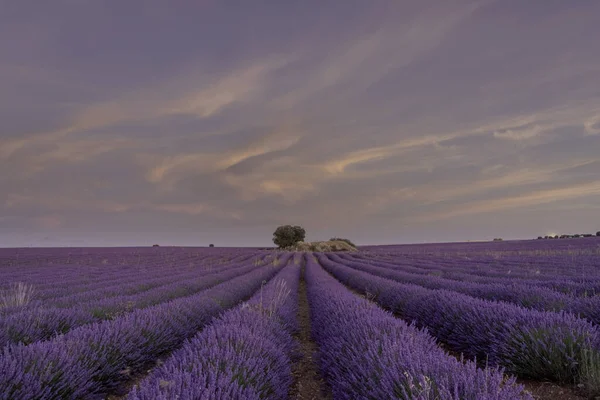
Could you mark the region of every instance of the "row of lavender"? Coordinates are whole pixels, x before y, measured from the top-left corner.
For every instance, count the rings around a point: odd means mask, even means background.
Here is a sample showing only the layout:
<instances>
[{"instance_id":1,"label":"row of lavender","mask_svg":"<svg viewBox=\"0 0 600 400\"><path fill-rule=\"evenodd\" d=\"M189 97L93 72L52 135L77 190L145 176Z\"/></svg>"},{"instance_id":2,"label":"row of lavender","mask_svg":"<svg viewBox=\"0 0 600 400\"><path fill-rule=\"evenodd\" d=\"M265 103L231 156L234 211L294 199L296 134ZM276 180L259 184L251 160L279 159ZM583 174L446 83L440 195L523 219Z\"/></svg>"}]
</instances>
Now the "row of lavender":
<instances>
[{"instance_id":1,"label":"row of lavender","mask_svg":"<svg viewBox=\"0 0 600 400\"><path fill-rule=\"evenodd\" d=\"M104 271L103 275L93 280L82 281L75 278L69 279L65 277L56 282L52 282L50 287L44 288L40 285L31 285L33 291L30 301L13 309L9 307L0 311L0 315L6 315L26 307L30 308L42 306L68 307L74 303L119 294L135 294L201 273L214 272L218 267L201 259L181 265L163 265L157 264L145 266L141 268L129 266L124 266ZM53 271L60 272L63 266L46 267L47 280L53 281ZM231 260L228 262L244 261L251 257L247 256ZM90 267L79 266L80 274ZM20 282L23 280L13 278L13 282ZM4 277L8 281L11 277Z\"/></svg>"},{"instance_id":2,"label":"row of lavender","mask_svg":"<svg viewBox=\"0 0 600 400\"><path fill-rule=\"evenodd\" d=\"M46 340L56 335L86 324L114 319L123 314L153 306L167 301L192 295L215 285L245 274L255 269L259 268L256 263L243 260L237 263L230 264L216 272L188 274L173 282L134 294L118 295L118 290L111 298L105 293L95 293L96 299L90 299L84 302L78 294L74 295L72 299L63 299L64 304L69 305L62 308L52 307L39 307L29 308L0 318L0 346L10 343L20 343L28 344L41 340Z\"/></svg>"},{"instance_id":3,"label":"row of lavender","mask_svg":"<svg viewBox=\"0 0 600 400\"><path fill-rule=\"evenodd\" d=\"M571 253L581 255L597 255L600 243L600 237L590 237L592 238L548 240L525 240L466 242L399 245L381 245L361 246L361 250L379 254L398 255L396 254L415 255L431 254L440 255L463 255L486 254L490 255L511 254L525 256L530 255Z\"/></svg>"},{"instance_id":4,"label":"row of lavender","mask_svg":"<svg viewBox=\"0 0 600 400\"><path fill-rule=\"evenodd\" d=\"M125 249L118 252L104 250L95 253L70 255L70 249L63 249L62 253L56 254L53 259L38 260L38 265L34 266L29 265L28 260L32 257L29 252L25 252L21 259L13 261L11 265L0 265L0 270L4 279L0 286L12 281L17 280L35 285L38 292L53 287L58 283L69 283L77 286L90 282L105 280L109 281L118 278L134 277L134 273L184 266L192 266L197 263L210 264L226 261L238 256L247 256L249 252L234 252L230 253L220 252L195 252L175 251L167 249L154 250L150 253L140 250L133 251ZM8 249L0 249L0 254L4 253Z\"/></svg>"},{"instance_id":5,"label":"row of lavender","mask_svg":"<svg viewBox=\"0 0 600 400\"><path fill-rule=\"evenodd\" d=\"M527 308L544 311L566 311L587 319L596 324L600 324L600 296L591 296L579 297L563 293L544 287L537 286L530 283L521 283L516 280L511 283L482 283L452 280L435 276L420 274L413 272L405 272L403 267L398 267L392 264L380 262L370 263L355 257L339 256L332 254L327 257L333 261L340 263L348 267L400 282L414 284L431 289L446 289L474 297L488 300L509 302Z\"/></svg>"},{"instance_id":6,"label":"row of lavender","mask_svg":"<svg viewBox=\"0 0 600 400\"><path fill-rule=\"evenodd\" d=\"M216 255L211 251L194 258L189 258L190 254L185 253L184 257L172 259L170 263L161 263L160 259L155 260L149 259L143 264L120 263L116 266L104 265L99 266L81 265L73 267L60 264L40 267L43 272L41 282L36 284L28 283L23 275L27 275L29 267L19 266L20 275L7 273L6 268L0 268L3 288L0 288L0 318L26 308L43 307L69 307L75 302L79 302L117 295L131 295L142 292L199 274L211 273L230 263L252 259L258 263L268 255L266 253L248 252L234 252L229 256L223 253ZM89 277L89 270L100 270L99 276ZM100 252L96 255L96 259L103 259L107 254ZM26 296L16 296L23 293L14 292L25 292ZM75 272L64 272L71 270L75 268ZM124 259L128 258L126 252Z\"/></svg>"},{"instance_id":7,"label":"row of lavender","mask_svg":"<svg viewBox=\"0 0 600 400\"><path fill-rule=\"evenodd\" d=\"M46 341L39 341L29 345L17 344L5 346L0 357L0 399L59 399L92 398L115 389L123 382L130 379L130 374L137 374L160 356L180 347L184 340L193 336L213 318L249 297L259 289L263 281L271 279L287 262L292 254L284 254L278 263L273 263L257 268L253 267L250 271L192 295L165 302L143 309L137 309L108 321L96 322L80 326Z\"/></svg>"},{"instance_id":8,"label":"row of lavender","mask_svg":"<svg viewBox=\"0 0 600 400\"><path fill-rule=\"evenodd\" d=\"M501 371L493 368L481 369L471 362L463 363L449 356L436 346L435 340L427 333L406 324L369 302L351 293L321 269L311 256L305 255L306 275L313 336L318 344L321 370L336 399L377 398L452 399L532 399L512 378L507 379ZM293 378L291 365L295 360L295 345L292 334L297 331L297 312L299 268L297 254L294 263L280 272L277 277L247 303L228 312L185 344L129 393L128 400L173 399L188 400L201 398L254 399L288 399Z\"/></svg>"},{"instance_id":9,"label":"row of lavender","mask_svg":"<svg viewBox=\"0 0 600 400\"><path fill-rule=\"evenodd\" d=\"M531 260L518 256L482 259L478 257L473 257L430 255L416 257L399 253L393 256L370 253L361 253L361 258L378 262L392 263L406 268L410 268L415 272L438 275L449 279L460 280L467 280L490 283L489 282L507 283L517 279L567 292L572 290L571 283L580 283L595 284L597 288L600 283L600 257L579 257L561 255L543 256L538 256ZM577 284L573 289L577 290Z\"/></svg>"},{"instance_id":10,"label":"row of lavender","mask_svg":"<svg viewBox=\"0 0 600 400\"><path fill-rule=\"evenodd\" d=\"M114 391L117 386L148 366L159 356L179 347L170 358L129 394L130 399L213 398L249 399L286 399L293 380L291 367L295 359L295 345L292 336L297 329L296 317L300 254L296 255L295 262L282 270L274 281L259 289L261 280L274 276L291 256L287 253L275 265L262 267L198 294L127 314L110 321L85 325L45 342L6 346L0 359L0 385L3 389L1 399L24 399L93 398ZM314 335L319 344L321 368L337 398L395 397L461 399L530 399L513 380L505 381L500 371L493 369L478 369L474 363L463 364L448 356L436 346L433 338L425 332L411 327L370 303L350 293L320 268L311 257L306 257L307 277ZM225 314L198 333L211 319L258 289L258 293L247 303Z\"/></svg>"},{"instance_id":11,"label":"row of lavender","mask_svg":"<svg viewBox=\"0 0 600 400\"><path fill-rule=\"evenodd\" d=\"M505 377L501 370L493 368L479 369L474 362L462 362L450 356L437 346L434 338L425 331L409 325L365 299L352 294L320 267L315 257L311 254L307 259L306 275L311 312L313 335L320 348L320 365L336 399L368 398L373 399L395 398L402 399L423 399L470 400L489 399L504 400L531 399L530 395L524 391L522 386L515 384L515 379Z\"/></svg>"},{"instance_id":12,"label":"row of lavender","mask_svg":"<svg viewBox=\"0 0 600 400\"><path fill-rule=\"evenodd\" d=\"M229 259L224 263L216 264L210 260L197 259L192 262L184 262L180 264L164 264L156 263L139 267L128 265L106 270L100 277L93 279L80 280L75 277L70 279L65 278L61 281L55 282L49 287L45 288L41 285L33 285L35 292L32 300L33 304L41 302L45 304L52 302L60 303L63 298L76 295L85 296L96 291L103 291L120 289L129 290L133 293L152 287L154 280L163 281L171 279L176 279L180 276L198 273L213 272L224 265L234 262L249 260L257 257L250 255L246 255ZM63 266L57 266L53 268L47 268L48 280L52 280L52 271L61 271ZM80 274L84 274L89 267L80 266Z\"/></svg>"},{"instance_id":13,"label":"row of lavender","mask_svg":"<svg viewBox=\"0 0 600 400\"><path fill-rule=\"evenodd\" d=\"M585 267L591 272L567 277L562 271L549 273L547 265L553 260L541 257L537 262L536 268L545 271L545 275L525 276L519 275L519 265L512 266L507 272L497 276L486 275L491 266L482 266L478 264L476 272L471 269L471 260L455 259L448 261L439 260L434 256L430 257L425 261L421 260L417 261L403 255L398 255L392 258L361 254L344 256L350 259L373 264L390 266L394 268L400 268L404 271L424 275L430 275L452 280L485 283L511 284L518 282L549 288L561 292L578 296L584 296L593 295L600 286L600 278L597 273L600 268L600 258L596 258Z\"/></svg>"},{"instance_id":14,"label":"row of lavender","mask_svg":"<svg viewBox=\"0 0 600 400\"><path fill-rule=\"evenodd\" d=\"M235 400L268 399L287 399L293 380L291 366L296 354L296 343L292 335L298 330L297 313L301 255L297 254L292 262L247 302L227 312L185 344L129 393L128 400L157 400L178 399L182 400L224 398Z\"/></svg>"},{"instance_id":15,"label":"row of lavender","mask_svg":"<svg viewBox=\"0 0 600 400\"><path fill-rule=\"evenodd\" d=\"M427 328L429 332L453 351L487 364L504 367L509 372L525 378L556 381L562 383L577 383L593 394L600 395L600 329L595 325L571 313L540 311L525 308L515 304L481 299L446 289L431 289L411 283L404 283L388 279L369 273L372 266L362 264L362 270L331 259L336 257L321 254L317 257L324 268L346 285L370 297L379 304L405 320L415 322L419 327Z\"/></svg>"}]
</instances>

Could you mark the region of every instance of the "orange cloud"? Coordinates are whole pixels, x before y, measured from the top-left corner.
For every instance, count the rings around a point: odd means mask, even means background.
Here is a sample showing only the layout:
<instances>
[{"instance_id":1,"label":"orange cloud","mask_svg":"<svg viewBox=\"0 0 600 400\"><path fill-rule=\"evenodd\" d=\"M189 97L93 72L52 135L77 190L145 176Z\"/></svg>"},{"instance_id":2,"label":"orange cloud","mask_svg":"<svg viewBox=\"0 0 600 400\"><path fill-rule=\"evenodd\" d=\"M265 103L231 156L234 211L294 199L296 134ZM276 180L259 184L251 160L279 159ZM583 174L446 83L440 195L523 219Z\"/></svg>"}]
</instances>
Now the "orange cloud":
<instances>
[{"instance_id":1,"label":"orange cloud","mask_svg":"<svg viewBox=\"0 0 600 400\"><path fill-rule=\"evenodd\" d=\"M542 204L600 194L600 180L588 183L553 189L536 191L518 196L509 197L471 202L464 205L464 206L437 213L429 213L417 217L414 219L421 222L458 217L462 216L524 207Z\"/></svg>"}]
</instances>

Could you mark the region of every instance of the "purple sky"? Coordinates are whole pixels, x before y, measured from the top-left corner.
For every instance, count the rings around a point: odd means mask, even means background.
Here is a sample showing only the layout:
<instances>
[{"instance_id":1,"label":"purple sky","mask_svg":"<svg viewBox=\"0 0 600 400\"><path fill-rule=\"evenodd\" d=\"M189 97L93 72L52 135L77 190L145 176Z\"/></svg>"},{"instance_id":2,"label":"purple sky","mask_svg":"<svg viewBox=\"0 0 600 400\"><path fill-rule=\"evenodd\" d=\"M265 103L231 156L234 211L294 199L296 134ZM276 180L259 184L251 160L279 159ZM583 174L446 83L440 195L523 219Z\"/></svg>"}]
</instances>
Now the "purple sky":
<instances>
[{"instance_id":1,"label":"purple sky","mask_svg":"<svg viewBox=\"0 0 600 400\"><path fill-rule=\"evenodd\" d=\"M323 240L335 234L365 244L475 240L497 238L527 238L552 233L579 233L600 231L600 0L400 1L182 1L0 0L0 246L125 245L169 244L182 245L270 245L272 233L279 224L299 224L307 229L307 240Z\"/></svg>"}]
</instances>

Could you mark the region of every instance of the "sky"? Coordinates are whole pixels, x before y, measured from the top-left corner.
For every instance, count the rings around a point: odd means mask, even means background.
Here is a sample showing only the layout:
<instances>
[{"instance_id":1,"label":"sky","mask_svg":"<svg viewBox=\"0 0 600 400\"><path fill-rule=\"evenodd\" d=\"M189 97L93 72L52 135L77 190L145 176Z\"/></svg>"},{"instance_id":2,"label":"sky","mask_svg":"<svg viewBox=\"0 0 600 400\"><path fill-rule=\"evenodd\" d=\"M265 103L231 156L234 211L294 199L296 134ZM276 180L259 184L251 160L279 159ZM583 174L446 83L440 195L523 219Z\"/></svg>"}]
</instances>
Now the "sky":
<instances>
[{"instance_id":1,"label":"sky","mask_svg":"<svg viewBox=\"0 0 600 400\"><path fill-rule=\"evenodd\" d=\"M347 237L358 244L380 244L530 238L553 233L594 233L600 229L600 2L595 0L399 1L236 1L0 0L0 246L99 246L164 245L269 246L276 226L286 224L302 225L307 231L307 240L326 240L333 236Z\"/></svg>"}]
</instances>

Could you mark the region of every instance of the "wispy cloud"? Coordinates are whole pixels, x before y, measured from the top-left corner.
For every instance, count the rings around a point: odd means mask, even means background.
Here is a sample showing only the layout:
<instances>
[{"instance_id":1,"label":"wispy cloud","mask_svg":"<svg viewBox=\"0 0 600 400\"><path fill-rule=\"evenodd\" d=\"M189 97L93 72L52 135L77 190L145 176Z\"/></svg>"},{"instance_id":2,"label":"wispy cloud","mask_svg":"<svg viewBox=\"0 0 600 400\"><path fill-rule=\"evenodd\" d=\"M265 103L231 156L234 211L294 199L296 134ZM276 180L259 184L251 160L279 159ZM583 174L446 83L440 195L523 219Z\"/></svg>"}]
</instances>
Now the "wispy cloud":
<instances>
[{"instance_id":1,"label":"wispy cloud","mask_svg":"<svg viewBox=\"0 0 600 400\"><path fill-rule=\"evenodd\" d=\"M0 139L0 158L6 158L25 148L33 146L49 146L71 135L85 133L91 130L103 128L129 122L142 122L152 119L157 119L175 115L189 115L201 118L210 117L231 104L248 99L250 95L259 89L266 74L284 65L287 61L278 56L248 66L239 68L219 77L197 76L198 84L192 76L182 80L188 84L181 88L181 78L124 94L118 94L117 98L85 106L73 116L70 125L55 131L36 133L23 138L9 139Z\"/></svg>"},{"instance_id":2,"label":"wispy cloud","mask_svg":"<svg viewBox=\"0 0 600 400\"><path fill-rule=\"evenodd\" d=\"M459 217L467 215L474 215L482 213L487 213L510 209L527 207L570 199L574 199L592 195L596 195L600 194L600 180L587 183L551 189L535 191L517 196L496 198L482 201L470 202L459 207L455 207L448 210L436 213L429 213L416 217L416 220L421 222Z\"/></svg>"},{"instance_id":3,"label":"wispy cloud","mask_svg":"<svg viewBox=\"0 0 600 400\"><path fill-rule=\"evenodd\" d=\"M262 244L270 239L243 242L233 239L240 229L290 222L303 224L317 235L337 234L336 229L377 242L399 230L425 238L433 231L450 240L465 237L465 216L473 232L487 232L490 225L478 222L494 215L519 233L547 223L540 215L516 218L522 209L559 210L566 222L582 221L598 193L597 170L600 132L599 55L595 52L598 4L544 6L535 14L527 3L514 7L498 1L385 2L376 7L367 2L338 5L319 3L300 10L285 2L269 5L182 5L165 9L153 3L142 13L121 18L90 2L71 7L62 2L45 9L16 5L9 25L0 15L0 89L0 177L0 215L10 215L10 229L80 230L82 236L100 226L106 231L173 232L220 225L223 243ZM581 209L565 207L571 201L582 204Z\"/></svg>"},{"instance_id":4,"label":"wispy cloud","mask_svg":"<svg viewBox=\"0 0 600 400\"><path fill-rule=\"evenodd\" d=\"M600 114L598 114L594 116L585 121L584 126L586 134L591 135L596 135L600 134Z\"/></svg>"},{"instance_id":5,"label":"wispy cloud","mask_svg":"<svg viewBox=\"0 0 600 400\"><path fill-rule=\"evenodd\" d=\"M539 135L543 132L542 126L536 125L535 126L518 129L508 129L504 131L498 131L494 132L493 136L500 139L515 140L525 140L530 139Z\"/></svg>"}]
</instances>

